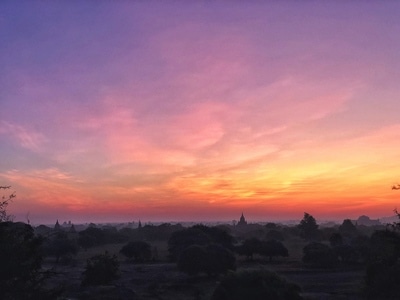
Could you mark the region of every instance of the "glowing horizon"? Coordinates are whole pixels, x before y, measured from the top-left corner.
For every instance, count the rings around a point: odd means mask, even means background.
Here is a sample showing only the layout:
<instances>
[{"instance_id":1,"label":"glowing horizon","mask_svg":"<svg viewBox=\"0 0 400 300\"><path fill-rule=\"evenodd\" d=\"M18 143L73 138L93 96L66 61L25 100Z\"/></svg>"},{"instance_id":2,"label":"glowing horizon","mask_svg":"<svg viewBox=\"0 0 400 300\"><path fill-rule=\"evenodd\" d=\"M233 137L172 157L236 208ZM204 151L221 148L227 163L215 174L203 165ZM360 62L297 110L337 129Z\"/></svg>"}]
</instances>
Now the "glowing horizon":
<instances>
[{"instance_id":1,"label":"glowing horizon","mask_svg":"<svg viewBox=\"0 0 400 300\"><path fill-rule=\"evenodd\" d=\"M318 219L343 219L367 215L373 218L390 216L399 203L400 193L392 190L390 185L400 183L400 20L400 3L306 3L174 2L169 4L159 1L115 3L103 1L74 4L64 3L30 3L18 4L4 0L0 5L0 36L4 42L0 47L0 105L0 185L11 185L18 196L8 209L19 220L25 220L27 213L33 223L61 220L186 221L229 220L238 219L242 211L249 220L301 219L305 210Z\"/></svg>"}]
</instances>

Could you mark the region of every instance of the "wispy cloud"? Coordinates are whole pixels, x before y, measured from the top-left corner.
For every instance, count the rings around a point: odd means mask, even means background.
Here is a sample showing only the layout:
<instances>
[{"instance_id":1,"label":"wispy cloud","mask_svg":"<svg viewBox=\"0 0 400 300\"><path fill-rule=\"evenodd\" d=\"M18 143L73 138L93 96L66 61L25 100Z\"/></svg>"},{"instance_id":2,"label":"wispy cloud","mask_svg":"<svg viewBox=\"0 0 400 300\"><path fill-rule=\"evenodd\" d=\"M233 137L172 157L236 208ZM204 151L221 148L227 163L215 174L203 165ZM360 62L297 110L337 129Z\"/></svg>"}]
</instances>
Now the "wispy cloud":
<instances>
[{"instance_id":1,"label":"wispy cloud","mask_svg":"<svg viewBox=\"0 0 400 300\"><path fill-rule=\"evenodd\" d=\"M1 121L0 128L0 134L5 134L10 136L18 142L20 146L30 150L36 152L40 151L47 140L44 135L31 129L29 129L19 125L10 123L5 121Z\"/></svg>"}]
</instances>

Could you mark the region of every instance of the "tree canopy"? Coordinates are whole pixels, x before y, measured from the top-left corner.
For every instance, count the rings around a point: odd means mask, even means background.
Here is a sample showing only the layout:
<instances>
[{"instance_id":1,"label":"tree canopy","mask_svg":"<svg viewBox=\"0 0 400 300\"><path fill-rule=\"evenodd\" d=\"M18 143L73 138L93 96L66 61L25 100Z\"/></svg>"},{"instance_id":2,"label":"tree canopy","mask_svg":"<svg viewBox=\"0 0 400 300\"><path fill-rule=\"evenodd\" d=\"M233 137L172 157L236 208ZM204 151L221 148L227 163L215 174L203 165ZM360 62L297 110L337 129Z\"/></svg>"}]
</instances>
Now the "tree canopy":
<instances>
[{"instance_id":1,"label":"tree canopy","mask_svg":"<svg viewBox=\"0 0 400 300\"><path fill-rule=\"evenodd\" d=\"M275 273L265 270L259 270L255 271L244 271L237 273L233 273L229 274L219 283L214 292L211 299L214 300L240 300L244 299L259 300L271 299L278 300L299 300L303 299L299 294L301 290L297 285L287 282L284 278L280 277Z\"/></svg>"},{"instance_id":2,"label":"tree canopy","mask_svg":"<svg viewBox=\"0 0 400 300\"><path fill-rule=\"evenodd\" d=\"M301 231L303 236L306 240L314 240L318 238L318 226L316 221L314 217L306 212L305 212L303 218L298 226L298 227Z\"/></svg>"},{"instance_id":3,"label":"tree canopy","mask_svg":"<svg viewBox=\"0 0 400 300\"><path fill-rule=\"evenodd\" d=\"M151 246L149 243L142 241L132 241L124 245L119 252L128 258L131 259L133 258L136 262L142 262L147 261L151 259Z\"/></svg>"}]
</instances>

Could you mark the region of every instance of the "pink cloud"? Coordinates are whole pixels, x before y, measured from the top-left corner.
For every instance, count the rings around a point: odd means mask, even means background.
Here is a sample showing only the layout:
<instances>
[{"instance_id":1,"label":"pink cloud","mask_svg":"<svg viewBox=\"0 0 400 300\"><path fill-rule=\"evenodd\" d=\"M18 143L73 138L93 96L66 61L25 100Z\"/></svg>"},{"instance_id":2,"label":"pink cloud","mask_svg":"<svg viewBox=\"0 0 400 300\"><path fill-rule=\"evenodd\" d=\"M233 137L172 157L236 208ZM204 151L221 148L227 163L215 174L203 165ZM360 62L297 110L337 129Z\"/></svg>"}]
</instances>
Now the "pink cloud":
<instances>
[{"instance_id":1,"label":"pink cloud","mask_svg":"<svg viewBox=\"0 0 400 300\"><path fill-rule=\"evenodd\" d=\"M19 145L23 147L32 151L37 152L41 150L44 143L47 141L43 134L19 125L13 124L2 120L0 129L0 133L9 135L13 138L18 141Z\"/></svg>"}]
</instances>

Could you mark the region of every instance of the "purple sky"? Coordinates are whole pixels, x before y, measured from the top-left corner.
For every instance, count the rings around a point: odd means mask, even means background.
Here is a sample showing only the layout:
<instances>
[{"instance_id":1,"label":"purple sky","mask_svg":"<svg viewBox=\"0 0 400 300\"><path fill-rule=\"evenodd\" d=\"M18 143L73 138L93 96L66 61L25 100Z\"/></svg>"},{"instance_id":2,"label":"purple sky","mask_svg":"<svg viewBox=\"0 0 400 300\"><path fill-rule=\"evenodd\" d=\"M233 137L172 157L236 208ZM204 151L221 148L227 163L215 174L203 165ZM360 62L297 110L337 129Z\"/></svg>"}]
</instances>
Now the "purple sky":
<instances>
[{"instance_id":1,"label":"purple sky","mask_svg":"<svg viewBox=\"0 0 400 300\"><path fill-rule=\"evenodd\" d=\"M252 219L301 218L304 210L320 218L342 218L368 214L374 217L389 215L398 203L399 195L390 190L390 185L400 181L400 2L393 1L209 1L1 1L0 6L0 184L12 186L17 192L17 198L10 206L10 211L21 221L29 214L33 222L51 222L55 220L174 220L237 219L243 210Z\"/></svg>"}]
</instances>

